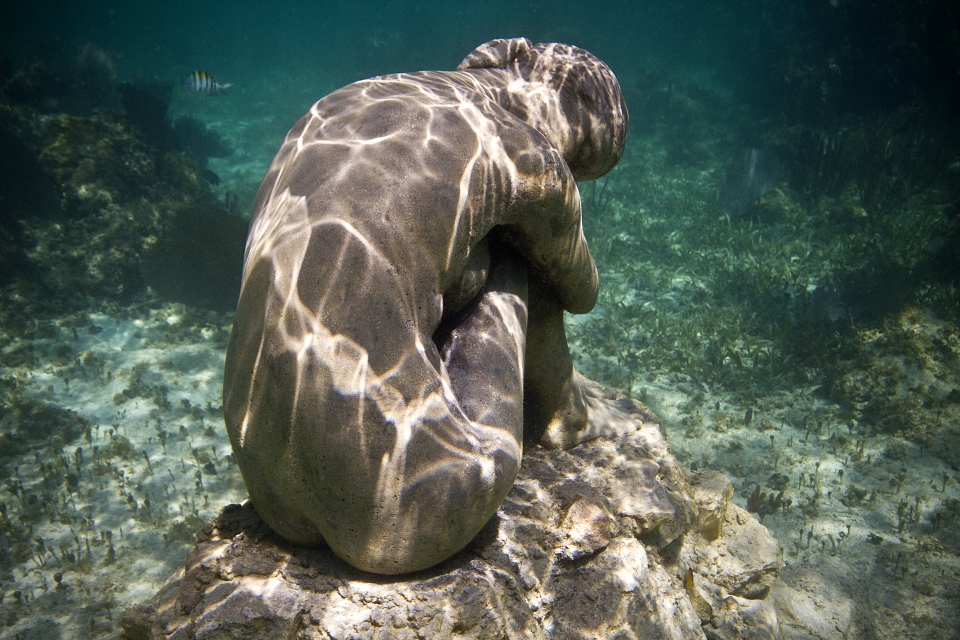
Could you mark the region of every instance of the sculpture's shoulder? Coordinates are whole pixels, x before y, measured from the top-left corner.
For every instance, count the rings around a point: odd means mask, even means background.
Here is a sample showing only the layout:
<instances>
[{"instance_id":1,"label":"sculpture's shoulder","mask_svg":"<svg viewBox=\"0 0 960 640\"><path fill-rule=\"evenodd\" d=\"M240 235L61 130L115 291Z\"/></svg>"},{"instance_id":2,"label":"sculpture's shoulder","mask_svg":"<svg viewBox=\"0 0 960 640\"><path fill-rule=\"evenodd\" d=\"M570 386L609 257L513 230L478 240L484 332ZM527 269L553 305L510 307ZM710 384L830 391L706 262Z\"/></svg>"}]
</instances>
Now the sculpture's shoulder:
<instances>
[{"instance_id":1,"label":"sculpture's shoulder","mask_svg":"<svg viewBox=\"0 0 960 640\"><path fill-rule=\"evenodd\" d=\"M468 200L480 211L495 212L491 223L500 223L522 214L530 204L554 208L572 200L575 182L560 153L543 134L501 104L507 91L508 78L499 70L429 71L381 76L352 83L320 99L289 131L264 180L254 211L256 217L270 195L285 191L306 196L311 203L362 202L364 211L382 200L384 211L421 210L428 203L434 203L437 214L456 213L464 184L469 186ZM412 200L414 208L403 208L397 198ZM363 188L376 182L378 189ZM324 215L335 213L325 207ZM361 210L347 206L345 211Z\"/></svg>"},{"instance_id":2,"label":"sculpture's shoulder","mask_svg":"<svg viewBox=\"0 0 960 640\"><path fill-rule=\"evenodd\" d=\"M326 164L339 155L390 162L395 157L442 157L449 168L444 174L460 172L462 163L497 165L532 156L551 157L556 153L544 135L498 103L506 89L506 78L500 79L496 71L480 75L470 72L423 71L374 77L342 87L317 101L289 131L274 161L274 167L313 161L317 155L325 155Z\"/></svg>"},{"instance_id":3,"label":"sculpture's shoulder","mask_svg":"<svg viewBox=\"0 0 960 640\"><path fill-rule=\"evenodd\" d=\"M479 84L469 82L469 78L458 72L424 71L380 76L352 83L327 95L314 104L308 113L291 129L286 141L308 141L313 139L376 142L399 137L441 142L461 131L489 130L490 125L497 129L508 126L503 109L497 106Z\"/></svg>"}]
</instances>

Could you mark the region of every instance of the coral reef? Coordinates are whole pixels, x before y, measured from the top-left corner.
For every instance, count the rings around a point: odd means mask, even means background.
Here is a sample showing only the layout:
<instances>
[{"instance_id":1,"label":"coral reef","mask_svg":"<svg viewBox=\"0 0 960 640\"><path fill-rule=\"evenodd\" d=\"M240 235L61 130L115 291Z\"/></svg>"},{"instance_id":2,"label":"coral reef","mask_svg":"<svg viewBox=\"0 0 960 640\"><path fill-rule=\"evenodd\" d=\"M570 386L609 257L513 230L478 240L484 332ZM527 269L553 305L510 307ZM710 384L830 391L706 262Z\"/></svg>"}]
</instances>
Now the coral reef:
<instances>
[{"instance_id":1,"label":"coral reef","mask_svg":"<svg viewBox=\"0 0 960 640\"><path fill-rule=\"evenodd\" d=\"M68 218L79 218L98 213L112 205L123 207L135 206L142 197L156 197L159 180L156 154L136 137L130 128L121 123L64 114L47 121L40 147L39 158L48 174L52 176L61 189L63 214Z\"/></svg>"},{"instance_id":2,"label":"coral reef","mask_svg":"<svg viewBox=\"0 0 960 640\"><path fill-rule=\"evenodd\" d=\"M141 256L145 282L162 297L195 306L226 312L235 311L239 295L243 253L247 232L247 221L229 212L213 201L183 206L167 219L161 237Z\"/></svg>"},{"instance_id":3,"label":"coral reef","mask_svg":"<svg viewBox=\"0 0 960 640\"><path fill-rule=\"evenodd\" d=\"M55 61L61 51L55 51L51 55L34 57L15 72L10 65L0 74L0 94L6 100L24 105L45 114L66 113L77 115L92 115L99 112L111 112L119 109L119 97L116 84L115 55L89 43L81 47L71 63L65 64Z\"/></svg>"},{"instance_id":4,"label":"coral reef","mask_svg":"<svg viewBox=\"0 0 960 640\"><path fill-rule=\"evenodd\" d=\"M205 165L208 158L222 158L230 155L233 151L220 134L207 128L204 122L193 116L181 116L174 121L172 127L182 150L201 164Z\"/></svg>"},{"instance_id":5,"label":"coral reef","mask_svg":"<svg viewBox=\"0 0 960 640\"><path fill-rule=\"evenodd\" d=\"M63 108L64 97L68 92L69 83L63 76L39 59L33 59L18 69L4 84L2 88L2 95L5 100L15 103L24 105L45 114L62 112Z\"/></svg>"},{"instance_id":6,"label":"coral reef","mask_svg":"<svg viewBox=\"0 0 960 640\"><path fill-rule=\"evenodd\" d=\"M153 80L117 85L110 55L91 46L84 48L75 66L58 72L36 59L8 78L0 95L0 206L0 241L0 277L35 280L64 307L73 308L86 304L87 297L127 300L146 291L143 269L152 246L166 247L166 259L172 261L172 237L184 242L183 215L195 216L194 229L206 224L219 229L226 223L215 208L201 204L211 200L203 156L198 159L179 153L181 142L166 116L172 88L169 83ZM230 288L220 276L211 279L195 278L191 281L200 293L159 287L159 293L179 296L194 303L226 308L202 292L209 284L213 297ZM195 120L183 130L195 155L227 153L221 139ZM201 251L194 240L190 256L214 255L232 266L243 253L235 230L227 247L216 241L217 251ZM82 86L85 103L69 87ZM150 253L155 274L158 251ZM230 227L237 229L246 225L238 221Z\"/></svg>"},{"instance_id":7,"label":"coral reef","mask_svg":"<svg viewBox=\"0 0 960 640\"><path fill-rule=\"evenodd\" d=\"M161 152L175 151L179 149L179 144L168 117L168 110L174 86L173 82L153 79L141 79L131 83L122 83L119 87L122 102L128 120L136 129L144 141Z\"/></svg>"},{"instance_id":8,"label":"coral reef","mask_svg":"<svg viewBox=\"0 0 960 640\"><path fill-rule=\"evenodd\" d=\"M203 197L205 188L196 165L177 156L157 153L140 141L129 127L97 118L62 115L48 121L39 157L46 170L61 186L64 220L48 221L31 217L24 219L26 253L39 271L45 288L62 293L65 301L86 295L127 299L143 291L144 285L140 270L140 256L162 230L163 219L180 206Z\"/></svg>"},{"instance_id":9,"label":"coral reef","mask_svg":"<svg viewBox=\"0 0 960 640\"><path fill-rule=\"evenodd\" d=\"M34 149L34 136L23 130L23 117L7 105L0 104L0 283L4 283L18 272L22 273L29 268L24 253L23 235L24 229L19 221L30 216L48 220L61 216L60 193L57 183L44 169Z\"/></svg>"}]
</instances>

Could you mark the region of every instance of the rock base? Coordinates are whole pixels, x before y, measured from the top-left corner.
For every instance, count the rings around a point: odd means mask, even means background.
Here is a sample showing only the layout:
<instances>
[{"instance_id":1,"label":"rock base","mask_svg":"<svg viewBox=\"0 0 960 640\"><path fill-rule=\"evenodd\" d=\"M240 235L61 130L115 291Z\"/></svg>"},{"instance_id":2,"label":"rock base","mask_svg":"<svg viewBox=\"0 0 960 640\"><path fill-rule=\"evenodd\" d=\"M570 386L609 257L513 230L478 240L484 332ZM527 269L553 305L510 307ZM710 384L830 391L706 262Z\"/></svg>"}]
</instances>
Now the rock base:
<instances>
[{"instance_id":1,"label":"rock base","mask_svg":"<svg viewBox=\"0 0 960 640\"><path fill-rule=\"evenodd\" d=\"M778 542L754 518L731 502L732 488L725 476L707 472L695 474L680 469L669 450L662 427L647 407L606 390L591 399L591 415L603 421L603 436L569 450L528 449L516 484L498 512L466 549L434 568L397 579L360 572L337 558L329 549L297 549L268 529L250 504L228 506L205 527L183 570L171 579L154 598L126 612L121 625L131 639L298 638L673 638L777 638L780 632L775 609L767 597L780 569Z\"/></svg>"}]
</instances>

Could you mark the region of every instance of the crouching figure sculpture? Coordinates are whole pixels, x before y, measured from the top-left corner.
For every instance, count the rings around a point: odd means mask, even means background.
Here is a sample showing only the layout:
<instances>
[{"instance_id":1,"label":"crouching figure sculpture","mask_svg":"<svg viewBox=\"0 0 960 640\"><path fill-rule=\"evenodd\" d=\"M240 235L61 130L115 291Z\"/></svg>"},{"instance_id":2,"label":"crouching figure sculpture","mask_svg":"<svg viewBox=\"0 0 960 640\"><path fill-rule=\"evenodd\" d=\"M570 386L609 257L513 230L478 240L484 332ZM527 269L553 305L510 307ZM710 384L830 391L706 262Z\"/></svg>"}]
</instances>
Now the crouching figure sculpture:
<instances>
[{"instance_id":1,"label":"crouching figure sculpture","mask_svg":"<svg viewBox=\"0 0 960 640\"><path fill-rule=\"evenodd\" d=\"M524 440L568 447L587 437L587 409L574 373L563 330L562 312L589 312L598 296L597 271L582 233L577 181L596 178L610 170L622 155L629 118L616 79L607 66L586 51L570 46L515 39L491 41L472 52L454 72L425 72L385 76L354 83L323 98L289 131L260 188L251 217L240 300L225 364L224 407L227 429L251 499L263 519L285 538L302 545L326 544L357 568L381 574L398 574L430 567L462 549L495 512L516 479Z\"/></svg>"}]
</instances>

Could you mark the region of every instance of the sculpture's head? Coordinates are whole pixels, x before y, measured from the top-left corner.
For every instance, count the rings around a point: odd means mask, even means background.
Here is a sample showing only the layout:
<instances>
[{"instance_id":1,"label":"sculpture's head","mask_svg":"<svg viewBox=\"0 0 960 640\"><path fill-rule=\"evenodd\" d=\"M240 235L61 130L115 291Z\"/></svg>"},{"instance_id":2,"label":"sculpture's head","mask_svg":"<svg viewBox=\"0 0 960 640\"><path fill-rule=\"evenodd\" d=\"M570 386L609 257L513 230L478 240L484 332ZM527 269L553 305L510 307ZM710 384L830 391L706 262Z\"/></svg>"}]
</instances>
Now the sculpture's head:
<instances>
[{"instance_id":1,"label":"sculpture's head","mask_svg":"<svg viewBox=\"0 0 960 640\"><path fill-rule=\"evenodd\" d=\"M465 58L457 70L480 69L500 69L507 72L506 84L493 88L501 105L543 133L562 153L577 181L599 178L614 167L623 153L628 128L629 116L617 79L608 66L589 52L574 46L554 43L533 45L525 37L503 40L495 40L480 46Z\"/></svg>"}]
</instances>

